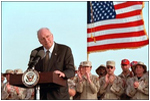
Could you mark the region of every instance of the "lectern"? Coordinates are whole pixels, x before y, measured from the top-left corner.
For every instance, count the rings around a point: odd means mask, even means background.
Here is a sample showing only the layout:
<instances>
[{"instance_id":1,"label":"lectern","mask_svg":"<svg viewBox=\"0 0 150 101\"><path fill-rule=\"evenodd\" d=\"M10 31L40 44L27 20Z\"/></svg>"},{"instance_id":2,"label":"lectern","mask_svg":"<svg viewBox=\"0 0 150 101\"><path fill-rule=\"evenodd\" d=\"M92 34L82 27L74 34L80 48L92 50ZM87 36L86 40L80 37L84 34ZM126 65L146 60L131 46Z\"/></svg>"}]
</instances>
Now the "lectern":
<instances>
[{"instance_id":1,"label":"lectern","mask_svg":"<svg viewBox=\"0 0 150 101\"><path fill-rule=\"evenodd\" d=\"M64 79L59 77L58 75L53 72L43 72L39 73L39 80L37 84L38 85L36 85L32 87L39 87L37 86L43 84L55 84L57 87L57 85L60 86L66 86L67 82L68 81ZM27 88L23 83L22 80L22 75L24 74L11 74L10 77L10 84L16 86ZM36 88L38 89L40 88Z\"/></svg>"}]
</instances>

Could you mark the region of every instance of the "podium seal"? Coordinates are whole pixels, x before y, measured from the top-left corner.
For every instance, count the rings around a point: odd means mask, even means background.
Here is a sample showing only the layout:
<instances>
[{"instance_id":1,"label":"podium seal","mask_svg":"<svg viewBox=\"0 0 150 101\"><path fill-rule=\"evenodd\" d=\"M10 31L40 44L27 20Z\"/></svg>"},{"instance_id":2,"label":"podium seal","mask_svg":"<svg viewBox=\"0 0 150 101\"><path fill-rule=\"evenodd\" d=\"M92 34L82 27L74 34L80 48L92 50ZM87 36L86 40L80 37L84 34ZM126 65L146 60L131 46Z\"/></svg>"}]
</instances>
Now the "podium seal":
<instances>
[{"instance_id":1,"label":"podium seal","mask_svg":"<svg viewBox=\"0 0 150 101\"><path fill-rule=\"evenodd\" d=\"M33 87L38 83L39 79L39 74L36 70L32 69L31 69L27 70L27 71L23 73L22 77L22 81L25 86L28 87Z\"/></svg>"}]
</instances>

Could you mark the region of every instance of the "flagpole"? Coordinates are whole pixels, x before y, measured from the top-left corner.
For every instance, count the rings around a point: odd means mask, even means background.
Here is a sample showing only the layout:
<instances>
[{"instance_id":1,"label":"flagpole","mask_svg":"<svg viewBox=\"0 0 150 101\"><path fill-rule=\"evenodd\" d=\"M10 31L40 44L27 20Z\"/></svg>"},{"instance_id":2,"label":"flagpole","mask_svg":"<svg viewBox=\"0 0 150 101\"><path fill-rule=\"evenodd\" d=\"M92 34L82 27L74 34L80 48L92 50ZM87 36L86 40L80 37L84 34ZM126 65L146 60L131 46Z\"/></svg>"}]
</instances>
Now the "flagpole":
<instances>
[{"instance_id":1,"label":"flagpole","mask_svg":"<svg viewBox=\"0 0 150 101\"><path fill-rule=\"evenodd\" d=\"M87 52L87 61L89 61L89 54Z\"/></svg>"}]
</instances>

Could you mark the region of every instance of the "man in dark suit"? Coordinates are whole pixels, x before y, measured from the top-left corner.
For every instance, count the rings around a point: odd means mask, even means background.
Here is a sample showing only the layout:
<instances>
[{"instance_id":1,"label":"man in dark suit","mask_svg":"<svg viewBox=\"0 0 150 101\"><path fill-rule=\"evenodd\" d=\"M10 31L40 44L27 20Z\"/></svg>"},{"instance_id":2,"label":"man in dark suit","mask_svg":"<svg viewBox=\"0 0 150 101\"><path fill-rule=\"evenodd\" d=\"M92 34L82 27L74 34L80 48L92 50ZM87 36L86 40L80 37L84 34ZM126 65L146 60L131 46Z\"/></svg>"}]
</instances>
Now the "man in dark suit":
<instances>
[{"instance_id":1,"label":"man in dark suit","mask_svg":"<svg viewBox=\"0 0 150 101\"><path fill-rule=\"evenodd\" d=\"M38 62L35 67L36 70L42 72L46 72L53 71L61 77L67 80L69 78L73 77L75 75L74 62L72 53L70 48L67 46L55 43L53 39L53 35L48 28L41 28L37 33L37 34L39 41L42 45L42 46L35 49L35 50L40 51L40 50L44 50L45 54L45 57ZM40 99L44 100L49 99L65 99L69 99L68 89L68 85L66 83L66 87L61 86L57 86L54 84L43 84L45 85L41 85L40 94ZM48 55L48 63L44 62L46 61L47 53ZM46 52L49 51L48 53Z\"/></svg>"}]
</instances>

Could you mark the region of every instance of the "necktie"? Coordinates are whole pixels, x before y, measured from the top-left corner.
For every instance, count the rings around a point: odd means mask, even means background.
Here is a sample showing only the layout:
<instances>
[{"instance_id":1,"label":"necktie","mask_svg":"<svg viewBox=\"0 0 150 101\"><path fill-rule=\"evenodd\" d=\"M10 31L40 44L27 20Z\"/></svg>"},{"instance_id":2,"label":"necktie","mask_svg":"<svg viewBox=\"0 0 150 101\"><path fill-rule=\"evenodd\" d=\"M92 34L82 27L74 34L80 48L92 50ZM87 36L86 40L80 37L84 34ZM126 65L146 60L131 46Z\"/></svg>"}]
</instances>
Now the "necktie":
<instances>
[{"instance_id":1,"label":"necktie","mask_svg":"<svg viewBox=\"0 0 150 101\"><path fill-rule=\"evenodd\" d=\"M48 71L47 70L49 63L49 52L51 51L47 50L46 52L45 61L44 67L44 71Z\"/></svg>"}]
</instances>

